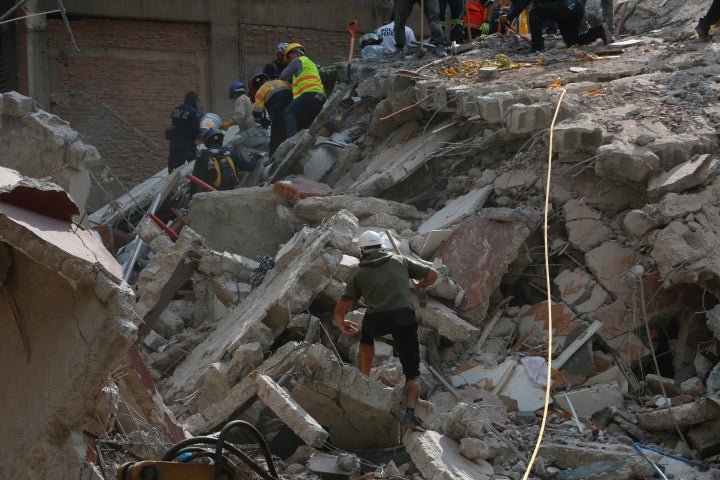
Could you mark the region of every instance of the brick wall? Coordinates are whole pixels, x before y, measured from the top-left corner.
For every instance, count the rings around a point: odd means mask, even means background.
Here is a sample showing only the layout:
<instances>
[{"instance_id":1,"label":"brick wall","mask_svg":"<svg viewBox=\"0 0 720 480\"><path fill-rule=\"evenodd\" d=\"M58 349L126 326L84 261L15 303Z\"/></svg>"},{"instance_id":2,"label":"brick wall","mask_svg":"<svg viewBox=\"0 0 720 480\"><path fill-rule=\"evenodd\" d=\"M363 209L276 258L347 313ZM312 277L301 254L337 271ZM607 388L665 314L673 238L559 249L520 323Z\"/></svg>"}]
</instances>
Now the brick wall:
<instances>
[{"instance_id":1,"label":"brick wall","mask_svg":"<svg viewBox=\"0 0 720 480\"><path fill-rule=\"evenodd\" d=\"M168 124L171 108L182 102L185 92L191 90L201 93L201 68L196 64L208 50L208 25L202 24L92 18L72 21L72 31L80 50L79 54L73 51L67 33L60 19L49 19L47 29L50 54L51 96L60 102L54 112L65 119L96 147L115 174L130 188L166 166L167 144L163 136L164 127ZM137 128L136 135L128 135L128 128ZM106 107L120 118L107 114Z\"/></svg>"}]
</instances>

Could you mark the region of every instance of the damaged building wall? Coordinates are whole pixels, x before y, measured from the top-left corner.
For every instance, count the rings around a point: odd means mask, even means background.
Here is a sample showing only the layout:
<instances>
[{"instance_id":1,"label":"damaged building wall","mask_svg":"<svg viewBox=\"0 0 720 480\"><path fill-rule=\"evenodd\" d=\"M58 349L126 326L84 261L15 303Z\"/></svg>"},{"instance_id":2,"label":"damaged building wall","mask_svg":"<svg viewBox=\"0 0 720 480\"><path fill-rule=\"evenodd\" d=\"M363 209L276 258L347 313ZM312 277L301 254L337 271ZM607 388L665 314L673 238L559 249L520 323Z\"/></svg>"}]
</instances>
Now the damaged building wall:
<instances>
[{"instance_id":1,"label":"damaged building wall","mask_svg":"<svg viewBox=\"0 0 720 480\"><path fill-rule=\"evenodd\" d=\"M7 169L0 169L0 182L3 192L0 201L0 314L4 344L0 352L1 366L0 381L7 386L0 402L3 415L3 427L0 440L7 454L0 464L0 474L5 478L31 479L56 476L75 477L94 468L87 460L86 451L92 448L94 436L101 436L113 429L115 411L108 403L104 389L110 382L110 372L120 364L135 337L135 325L131 310L132 291L120 281L118 264L93 235L74 226L68 217L62 219L34 211L45 200L49 205L51 198L39 189L20 196L20 178Z\"/></svg>"}]
</instances>

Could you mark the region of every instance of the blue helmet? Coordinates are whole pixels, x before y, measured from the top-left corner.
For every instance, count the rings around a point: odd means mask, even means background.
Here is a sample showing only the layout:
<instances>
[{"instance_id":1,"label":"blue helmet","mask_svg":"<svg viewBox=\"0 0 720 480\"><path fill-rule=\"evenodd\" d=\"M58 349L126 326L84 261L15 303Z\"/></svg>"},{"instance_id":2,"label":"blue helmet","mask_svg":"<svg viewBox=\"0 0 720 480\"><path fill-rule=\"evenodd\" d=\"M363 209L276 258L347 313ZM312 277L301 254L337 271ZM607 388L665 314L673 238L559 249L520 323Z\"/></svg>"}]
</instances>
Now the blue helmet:
<instances>
[{"instance_id":1,"label":"blue helmet","mask_svg":"<svg viewBox=\"0 0 720 480\"><path fill-rule=\"evenodd\" d=\"M224 133L216 128L209 128L204 132L203 136L203 140L206 147L221 146L224 138Z\"/></svg>"},{"instance_id":2,"label":"blue helmet","mask_svg":"<svg viewBox=\"0 0 720 480\"><path fill-rule=\"evenodd\" d=\"M247 93L246 87L243 82L238 81L232 83L229 87L229 99L234 99L238 95Z\"/></svg>"}]
</instances>

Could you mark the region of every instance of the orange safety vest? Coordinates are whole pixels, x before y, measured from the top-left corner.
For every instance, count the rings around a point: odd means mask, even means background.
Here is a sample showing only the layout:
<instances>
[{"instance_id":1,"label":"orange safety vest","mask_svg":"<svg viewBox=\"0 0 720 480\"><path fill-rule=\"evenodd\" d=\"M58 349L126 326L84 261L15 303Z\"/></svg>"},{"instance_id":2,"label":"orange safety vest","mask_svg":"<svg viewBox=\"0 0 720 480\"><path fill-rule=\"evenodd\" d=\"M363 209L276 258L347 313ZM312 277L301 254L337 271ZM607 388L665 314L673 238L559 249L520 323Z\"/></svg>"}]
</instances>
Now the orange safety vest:
<instances>
[{"instance_id":1,"label":"orange safety vest","mask_svg":"<svg viewBox=\"0 0 720 480\"><path fill-rule=\"evenodd\" d=\"M480 1L476 0L467 0L467 14L463 18L465 25L475 30L479 30L484 22L485 22L486 10L482 5ZM469 15L469 21L467 20Z\"/></svg>"},{"instance_id":2,"label":"orange safety vest","mask_svg":"<svg viewBox=\"0 0 720 480\"><path fill-rule=\"evenodd\" d=\"M320 78L318 69L315 63L305 56L300 56L299 59L301 62L303 67L300 76L293 75L292 84L293 98L298 98L302 93L311 92L319 93L324 95L324 88Z\"/></svg>"}]
</instances>

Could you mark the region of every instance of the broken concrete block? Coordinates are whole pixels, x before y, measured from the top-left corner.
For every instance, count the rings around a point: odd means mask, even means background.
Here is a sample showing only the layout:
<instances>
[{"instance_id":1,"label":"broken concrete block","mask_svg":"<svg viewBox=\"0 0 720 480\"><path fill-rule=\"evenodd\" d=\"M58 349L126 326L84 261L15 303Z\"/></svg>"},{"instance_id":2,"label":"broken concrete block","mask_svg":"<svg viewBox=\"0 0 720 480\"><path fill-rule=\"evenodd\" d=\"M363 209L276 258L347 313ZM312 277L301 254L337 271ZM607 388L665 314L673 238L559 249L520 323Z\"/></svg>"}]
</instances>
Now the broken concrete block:
<instances>
[{"instance_id":1,"label":"broken concrete block","mask_svg":"<svg viewBox=\"0 0 720 480\"><path fill-rule=\"evenodd\" d=\"M310 458L307 463L307 469L311 472L319 475L321 478L331 480L342 480L352 478L356 478L360 471L360 462L358 458L348 454L332 455L320 452L316 452ZM347 465L347 462L342 457L349 456L355 459L355 464ZM349 465L351 468L347 468Z\"/></svg>"},{"instance_id":2,"label":"broken concrete block","mask_svg":"<svg viewBox=\"0 0 720 480\"><path fill-rule=\"evenodd\" d=\"M650 431L674 431L678 426L682 429L714 420L720 419L720 406L717 404L705 398L701 398L693 402L681 405L668 407L672 410L672 417L666 407L659 408L653 411L638 413L638 425L643 428Z\"/></svg>"},{"instance_id":3,"label":"broken concrete block","mask_svg":"<svg viewBox=\"0 0 720 480\"><path fill-rule=\"evenodd\" d=\"M423 214L411 205L372 197L332 196L326 197L310 197L297 201L293 207L293 211L301 218L314 224L322 222L343 209L351 213L359 220L382 213L404 220L412 224L423 218Z\"/></svg>"},{"instance_id":4,"label":"broken concrete block","mask_svg":"<svg viewBox=\"0 0 720 480\"><path fill-rule=\"evenodd\" d=\"M227 365L220 362L216 362L207 366L202 374L199 392L195 398L197 411L202 411L213 405L226 396L227 393L230 389L230 384L227 377Z\"/></svg>"},{"instance_id":5,"label":"broken concrete block","mask_svg":"<svg viewBox=\"0 0 720 480\"><path fill-rule=\"evenodd\" d=\"M425 234L435 230L439 230L448 227L463 218L474 213L481 208L492 192L490 185L482 188L472 190L468 193L449 202L440 210L435 213L418 227L418 233Z\"/></svg>"},{"instance_id":6,"label":"broken concrete block","mask_svg":"<svg viewBox=\"0 0 720 480\"><path fill-rule=\"evenodd\" d=\"M562 154L568 154L580 152L590 153L594 153L601 144L603 139L602 130L599 125L586 117L562 121L556 124L553 130L554 140L554 150Z\"/></svg>"},{"instance_id":7,"label":"broken concrete block","mask_svg":"<svg viewBox=\"0 0 720 480\"><path fill-rule=\"evenodd\" d=\"M681 394L697 397L703 395L706 391L705 385L701 379L697 377L692 377L680 383L679 387Z\"/></svg>"},{"instance_id":8,"label":"broken concrete block","mask_svg":"<svg viewBox=\"0 0 720 480\"><path fill-rule=\"evenodd\" d=\"M660 159L648 147L639 147L635 145L629 145L618 142L600 146L597 150L595 166L595 172L598 176L621 180L629 180L635 182L640 182L646 180L650 175L659 170L660 164Z\"/></svg>"},{"instance_id":9,"label":"broken concrete block","mask_svg":"<svg viewBox=\"0 0 720 480\"><path fill-rule=\"evenodd\" d=\"M457 404L454 408L443 417L442 422L444 425L443 433L448 436L457 440L468 437L480 439L484 438L487 433L485 424L499 421L506 421L507 412L505 408L494 405L474 404L460 403Z\"/></svg>"},{"instance_id":10,"label":"broken concrete block","mask_svg":"<svg viewBox=\"0 0 720 480\"><path fill-rule=\"evenodd\" d=\"M514 95L509 92L493 92L483 96L480 96L476 98L478 105L479 112L483 119L490 124L500 124L507 110L514 103Z\"/></svg>"},{"instance_id":11,"label":"broken concrete block","mask_svg":"<svg viewBox=\"0 0 720 480\"><path fill-rule=\"evenodd\" d=\"M267 406L292 430L307 444L316 448L322 447L329 437L329 433L297 403L292 398L288 392L269 377L265 375L258 375L256 379L258 383L258 395L261 400Z\"/></svg>"},{"instance_id":12,"label":"broken concrete block","mask_svg":"<svg viewBox=\"0 0 720 480\"><path fill-rule=\"evenodd\" d=\"M654 374L647 374L645 377L645 381L647 382L648 386L653 393L662 395L663 393L669 397L675 397L681 394L676 384L675 380Z\"/></svg>"},{"instance_id":13,"label":"broken concrete block","mask_svg":"<svg viewBox=\"0 0 720 480\"><path fill-rule=\"evenodd\" d=\"M35 111L35 104L32 98L27 97L15 91L12 91L2 94L2 114L13 117L21 117L27 113L31 113Z\"/></svg>"},{"instance_id":14,"label":"broken concrete block","mask_svg":"<svg viewBox=\"0 0 720 480\"><path fill-rule=\"evenodd\" d=\"M436 252L435 258L441 259L443 264L448 266L450 274L465 292L465 297L461 307L470 322L476 324L483 319L487 311L490 296L500 284L511 263L516 259L530 232L528 228L518 223L502 223L472 216L465 219Z\"/></svg>"},{"instance_id":15,"label":"broken concrete block","mask_svg":"<svg viewBox=\"0 0 720 480\"><path fill-rule=\"evenodd\" d=\"M460 453L466 458L473 460L491 460L494 456L494 449L488 444L482 440L477 438L468 438L470 437L460 439Z\"/></svg>"},{"instance_id":16,"label":"broken concrete block","mask_svg":"<svg viewBox=\"0 0 720 480\"><path fill-rule=\"evenodd\" d=\"M524 192L528 189L533 187L538 180L535 174L526 170L511 170L513 171L504 172L497 177L493 185L496 196L505 195L512 195Z\"/></svg>"},{"instance_id":17,"label":"broken concrete block","mask_svg":"<svg viewBox=\"0 0 720 480\"><path fill-rule=\"evenodd\" d=\"M208 246L216 251L234 253L255 260L259 255L274 255L280 246L292 237L293 232L290 226L278 217L276 207L283 204L284 200L273 192L270 187L253 187L226 191L210 192L195 195L190 204L187 219L194 230L204 237Z\"/></svg>"},{"instance_id":18,"label":"broken concrete block","mask_svg":"<svg viewBox=\"0 0 720 480\"><path fill-rule=\"evenodd\" d=\"M477 459L472 461L464 457L460 452L459 444L456 440L433 431L428 431L423 433L411 432L405 432L403 442L415 465L425 478L429 480L488 480L494 477L494 469L489 463L481 459Z\"/></svg>"},{"instance_id":19,"label":"broken concrete block","mask_svg":"<svg viewBox=\"0 0 720 480\"><path fill-rule=\"evenodd\" d=\"M550 119L548 116L547 109L545 104L534 104L528 105L516 103L510 106L505 112L502 122L508 133L515 134L525 134L544 129L549 126Z\"/></svg>"},{"instance_id":20,"label":"broken concrete block","mask_svg":"<svg viewBox=\"0 0 720 480\"><path fill-rule=\"evenodd\" d=\"M408 230L412 228L412 224L397 217L384 213L378 213L365 218L359 222L360 226L367 227L373 227L377 229L395 229L398 231Z\"/></svg>"},{"instance_id":21,"label":"broken concrete block","mask_svg":"<svg viewBox=\"0 0 720 480\"><path fill-rule=\"evenodd\" d=\"M679 165L668 171L651 178L648 183L648 199L652 201L656 201L668 192L680 192L708 183L720 170L720 158L716 155L704 154L699 155L688 161Z\"/></svg>"},{"instance_id":22,"label":"broken concrete block","mask_svg":"<svg viewBox=\"0 0 720 480\"><path fill-rule=\"evenodd\" d=\"M227 372L227 376L230 383L234 384L239 380L244 377L262 363L263 359L263 350L261 345L256 342L252 342L241 346L235 350L228 365Z\"/></svg>"},{"instance_id":23,"label":"broken concrete block","mask_svg":"<svg viewBox=\"0 0 720 480\"><path fill-rule=\"evenodd\" d=\"M573 246L582 252L587 252L607 240L612 236L612 230L601 221L590 219L583 219L566 222L565 226L568 233L568 239Z\"/></svg>"},{"instance_id":24,"label":"broken concrete block","mask_svg":"<svg viewBox=\"0 0 720 480\"><path fill-rule=\"evenodd\" d=\"M606 290L627 300L631 305L632 295L632 289L633 285L630 285L624 280L626 272L637 263L641 257L633 250L626 247L615 241L608 241L588 252L585 257L587 266Z\"/></svg>"},{"instance_id":25,"label":"broken concrete block","mask_svg":"<svg viewBox=\"0 0 720 480\"><path fill-rule=\"evenodd\" d=\"M579 418L589 418L594 413L611 406L621 409L624 409L624 398L619 386L616 381L612 381L587 387L574 389L566 392L558 393L553 395L554 402L561 408L569 412L572 411L571 404Z\"/></svg>"},{"instance_id":26,"label":"broken concrete block","mask_svg":"<svg viewBox=\"0 0 720 480\"><path fill-rule=\"evenodd\" d=\"M292 390L292 397L310 415L319 423L332 433L333 445L346 450L365 448L380 448L394 445L397 426L397 422L392 412L397 412L401 404L399 399L400 391L396 392L378 381L365 376L355 367L342 363L324 346L318 344L308 345L303 361L303 367Z\"/></svg>"},{"instance_id":27,"label":"broken concrete block","mask_svg":"<svg viewBox=\"0 0 720 480\"><path fill-rule=\"evenodd\" d=\"M423 325L435 329L442 336L456 343L467 343L478 338L480 334L480 330L476 327L470 324L455 314L455 312L441 303L434 300L429 300L426 307L418 310L418 315L421 320Z\"/></svg>"},{"instance_id":28,"label":"broken concrete block","mask_svg":"<svg viewBox=\"0 0 720 480\"><path fill-rule=\"evenodd\" d=\"M220 275L224 273L229 273L238 280L244 282L249 282L252 276L253 272L259 265L257 261L235 254L228 252L219 252L205 249L200 252L201 254L198 266L198 272L210 275Z\"/></svg>"},{"instance_id":29,"label":"broken concrete block","mask_svg":"<svg viewBox=\"0 0 720 480\"><path fill-rule=\"evenodd\" d=\"M617 443L609 444L603 444L595 442L591 445L585 445L578 441L571 441L559 443L548 441L541 444L539 453L542 457L555 459L555 464L563 469L572 469L596 462L619 461L626 462L631 468L633 474L645 477L651 477L655 474L652 466L631 446Z\"/></svg>"},{"instance_id":30,"label":"broken concrete block","mask_svg":"<svg viewBox=\"0 0 720 480\"><path fill-rule=\"evenodd\" d=\"M553 283L558 287L562 300L580 313L587 313L596 310L609 299L608 293L596 283L593 277L581 270L577 269L571 270L563 270L558 276L553 279Z\"/></svg>"},{"instance_id":31,"label":"broken concrete block","mask_svg":"<svg viewBox=\"0 0 720 480\"><path fill-rule=\"evenodd\" d=\"M690 442L697 451L699 458L707 458L720 453L720 435L717 434L720 429L720 419L716 419L692 428L687 432L687 436Z\"/></svg>"}]
</instances>

